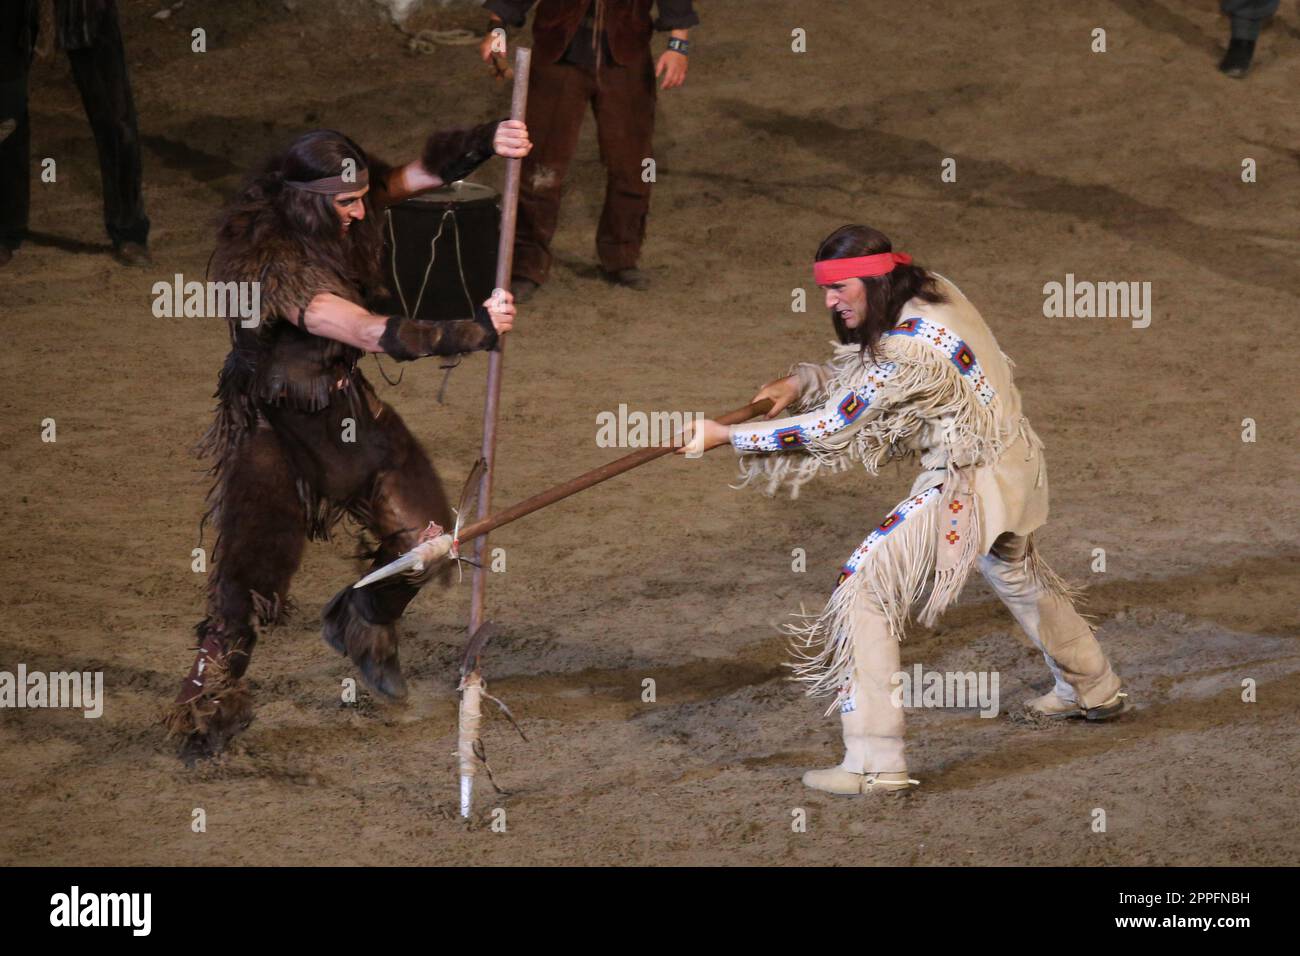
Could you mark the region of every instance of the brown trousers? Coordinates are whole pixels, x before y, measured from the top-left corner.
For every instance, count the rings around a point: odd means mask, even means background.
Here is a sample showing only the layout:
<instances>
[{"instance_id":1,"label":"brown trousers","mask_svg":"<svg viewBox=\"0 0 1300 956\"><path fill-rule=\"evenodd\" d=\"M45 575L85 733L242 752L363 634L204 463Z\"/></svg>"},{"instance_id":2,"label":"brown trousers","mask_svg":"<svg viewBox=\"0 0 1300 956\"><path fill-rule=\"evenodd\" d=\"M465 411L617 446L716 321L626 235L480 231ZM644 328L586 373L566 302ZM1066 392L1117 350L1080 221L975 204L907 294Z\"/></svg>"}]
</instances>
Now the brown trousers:
<instances>
[{"instance_id":1,"label":"brown trousers","mask_svg":"<svg viewBox=\"0 0 1300 956\"><path fill-rule=\"evenodd\" d=\"M604 64L600 69L599 84L594 70L563 63L532 63L527 122L534 149L523 162L513 274L541 284L548 279L553 259L551 243L558 223L562 186L575 153L587 103L595 115L601 160L607 171L606 195L597 233L597 255L603 270L614 271L637 265L645 232L652 184L643 180L643 160L651 159L656 95L653 61L647 48L644 58L628 65Z\"/></svg>"}]
</instances>

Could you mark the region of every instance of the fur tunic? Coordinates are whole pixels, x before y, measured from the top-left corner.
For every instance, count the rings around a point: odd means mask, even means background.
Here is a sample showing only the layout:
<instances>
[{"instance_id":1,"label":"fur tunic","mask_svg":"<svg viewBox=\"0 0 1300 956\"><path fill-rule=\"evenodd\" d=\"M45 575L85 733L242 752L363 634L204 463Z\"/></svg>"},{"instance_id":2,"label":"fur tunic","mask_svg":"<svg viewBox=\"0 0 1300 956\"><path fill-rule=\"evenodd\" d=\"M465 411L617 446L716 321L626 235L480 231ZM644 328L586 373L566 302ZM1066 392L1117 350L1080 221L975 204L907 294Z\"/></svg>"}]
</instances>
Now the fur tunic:
<instances>
[{"instance_id":1,"label":"fur tunic","mask_svg":"<svg viewBox=\"0 0 1300 956\"><path fill-rule=\"evenodd\" d=\"M233 239L218 242L209 269L209 281L260 283L261 317L256 327L244 328L237 317L230 320L231 349L218 379L216 417L199 445L200 455L212 458L214 482L204 523L214 520L222 502L223 480L245 436L257 427L273 427L298 475L298 491L307 515L310 538L327 538L332 527L349 511L365 517L373 477L391 458L391 437L383 426L363 430L362 425L377 419L385 407L357 366L364 352L340 342L312 334L303 328L303 313L316 295L328 292L364 306L367 292L312 254L306 239L292 233L268 202L227 225ZM438 131L426 138L420 164L448 182L466 175L492 155L494 134L500 120ZM445 355L481 348L481 330L471 321L443 322ZM391 203L386 187L392 167L375 155L366 154L376 210ZM345 418L355 422L358 441L343 441Z\"/></svg>"},{"instance_id":2,"label":"fur tunic","mask_svg":"<svg viewBox=\"0 0 1300 956\"><path fill-rule=\"evenodd\" d=\"M202 455L213 459L214 484L205 521L214 519L221 505L224 477L247 436L258 427L273 427L298 475L298 489L312 538L327 538L331 528L365 491L366 480L386 459L381 429L367 430L367 441L344 443L344 418L359 423L376 415L382 405L357 365L363 354L360 349L310 333L301 327L303 313L315 295L328 292L362 305L364 296L359 288L311 256L304 243L273 222L274 212L268 208L249 215L239 240L220 243L213 256L209 276L212 281L260 282L261 315L256 327L244 328L237 316L229 320L231 348L218 378L216 415L198 449Z\"/></svg>"}]
</instances>

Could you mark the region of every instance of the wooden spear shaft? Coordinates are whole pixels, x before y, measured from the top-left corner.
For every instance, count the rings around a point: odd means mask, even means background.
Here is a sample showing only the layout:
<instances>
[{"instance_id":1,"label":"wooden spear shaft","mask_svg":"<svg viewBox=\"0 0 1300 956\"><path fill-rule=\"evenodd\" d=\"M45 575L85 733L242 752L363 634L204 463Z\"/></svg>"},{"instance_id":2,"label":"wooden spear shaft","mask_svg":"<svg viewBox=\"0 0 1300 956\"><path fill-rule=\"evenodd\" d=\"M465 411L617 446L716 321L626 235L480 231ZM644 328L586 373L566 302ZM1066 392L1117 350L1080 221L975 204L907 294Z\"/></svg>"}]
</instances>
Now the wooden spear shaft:
<instances>
[{"instance_id":1,"label":"wooden spear shaft","mask_svg":"<svg viewBox=\"0 0 1300 956\"><path fill-rule=\"evenodd\" d=\"M479 488L477 518L482 519L489 515L493 481L498 412L503 370L504 336L495 350L489 353L487 387L484 415L482 450L484 466ZM512 158L507 160L496 272L496 287L509 289L512 270L517 218L517 206L523 159ZM516 47L511 112L511 119L523 121L526 111L531 52L530 48ZM486 575L482 559L487 540L481 538L476 545L474 556L477 566L473 574L469 630L471 636L483 623L486 583Z\"/></svg>"},{"instance_id":2,"label":"wooden spear shaft","mask_svg":"<svg viewBox=\"0 0 1300 956\"><path fill-rule=\"evenodd\" d=\"M493 530L602 482L674 451L677 446L668 445L641 449L550 488L490 516L482 518L460 529L458 540L461 544L474 539L481 539ZM763 414L771 408L771 400L765 399L715 418L719 424L728 425L738 424Z\"/></svg>"},{"instance_id":3,"label":"wooden spear shaft","mask_svg":"<svg viewBox=\"0 0 1300 956\"><path fill-rule=\"evenodd\" d=\"M479 706L483 685L476 656L460 681L461 698L458 719L458 761L460 773L460 808L462 817L469 817L472 807L473 783L478 761ZM499 402L503 372L504 336L489 356L482 445L483 472L478 495L478 518L485 518L489 511L493 479ZM501 289L509 289L512 270L522 158L507 159L495 285ZM471 640L483 624L486 583L486 572L482 561L487 539L480 538L476 545L468 632ZM524 120L526 110L531 51L525 47L516 47L511 110L511 120Z\"/></svg>"},{"instance_id":4,"label":"wooden spear shaft","mask_svg":"<svg viewBox=\"0 0 1300 956\"><path fill-rule=\"evenodd\" d=\"M549 488L498 513L476 521L460 529L453 539L453 533L444 531L419 543L408 552L383 567L373 571L354 584L353 588L362 588L398 574L421 571L431 563L453 554L461 543L481 538L493 530L618 475L670 453L680 446L669 445L638 450L553 487ZM713 420L724 425L735 425L768 412L772 405L771 400L765 399L717 417ZM476 654L468 654L462 673L469 673ZM475 647L471 634L471 650Z\"/></svg>"}]
</instances>

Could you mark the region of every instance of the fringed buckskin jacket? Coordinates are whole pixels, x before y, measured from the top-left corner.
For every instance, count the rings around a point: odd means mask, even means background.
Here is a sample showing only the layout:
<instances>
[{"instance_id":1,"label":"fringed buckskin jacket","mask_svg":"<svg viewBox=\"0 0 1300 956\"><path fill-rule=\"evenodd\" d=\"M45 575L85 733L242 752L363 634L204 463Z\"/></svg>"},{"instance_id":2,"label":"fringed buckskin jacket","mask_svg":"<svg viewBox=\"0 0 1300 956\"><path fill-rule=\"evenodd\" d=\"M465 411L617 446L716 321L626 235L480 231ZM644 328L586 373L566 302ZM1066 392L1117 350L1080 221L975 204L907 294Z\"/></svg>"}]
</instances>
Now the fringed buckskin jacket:
<instances>
[{"instance_id":1,"label":"fringed buckskin jacket","mask_svg":"<svg viewBox=\"0 0 1300 956\"><path fill-rule=\"evenodd\" d=\"M793 496L823 468L839 470L858 460L873 475L888 461L917 457L922 469L911 489L911 495L877 530L902 538L882 570L890 580L874 586L900 633L910 602L921 594L933 569L933 588L919 620L929 626L958 594L971 568L1004 531L1027 535L1045 522L1048 510L1048 489L1042 445L1022 411L1021 397L1013 382L1012 365L977 310L951 281L934 276L947 301L932 304L915 298L904 305L898 323L878 342L878 362L872 364L857 345L838 345L830 362L794 366L802 390L792 418L732 426L732 444L741 455L742 485L765 480L768 495L786 484ZM937 495L937 507L922 507Z\"/></svg>"}]
</instances>

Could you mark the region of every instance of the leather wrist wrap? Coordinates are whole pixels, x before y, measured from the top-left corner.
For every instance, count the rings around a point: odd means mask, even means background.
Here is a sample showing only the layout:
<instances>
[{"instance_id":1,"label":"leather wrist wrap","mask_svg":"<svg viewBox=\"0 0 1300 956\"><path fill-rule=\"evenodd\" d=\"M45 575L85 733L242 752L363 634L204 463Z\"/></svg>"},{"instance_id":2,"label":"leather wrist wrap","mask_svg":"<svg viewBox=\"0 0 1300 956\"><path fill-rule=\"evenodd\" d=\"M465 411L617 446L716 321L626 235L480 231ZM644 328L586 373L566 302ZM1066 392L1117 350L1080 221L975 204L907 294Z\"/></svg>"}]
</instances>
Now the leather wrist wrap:
<instances>
[{"instance_id":1,"label":"leather wrist wrap","mask_svg":"<svg viewBox=\"0 0 1300 956\"><path fill-rule=\"evenodd\" d=\"M431 322L394 315L388 318L379 345L386 354L398 361L409 361L432 355L453 355L476 350L489 350L495 347L498 337L485 309L479 308L482 318L476 313L475 320L462 320Z\"/></svg>"},{"instance_id":2,"label":"leather wrist wrap","mask_svg":"<svg viewBox=\"0 0 1300 956\"><path fill-rule=\"evenodd\" d=\"M501 121L497 120L468 129L459 129L436 132L429 137L422 152L421 162L426 171L436 175L446 184L463 179L494 155L493 140L497 126Z\"/></svg>"}]
</instances>

